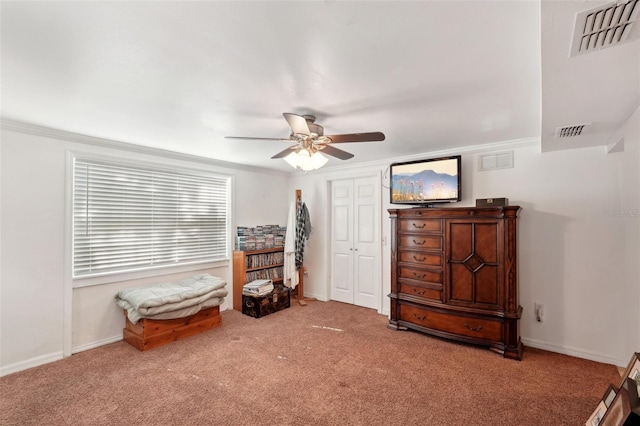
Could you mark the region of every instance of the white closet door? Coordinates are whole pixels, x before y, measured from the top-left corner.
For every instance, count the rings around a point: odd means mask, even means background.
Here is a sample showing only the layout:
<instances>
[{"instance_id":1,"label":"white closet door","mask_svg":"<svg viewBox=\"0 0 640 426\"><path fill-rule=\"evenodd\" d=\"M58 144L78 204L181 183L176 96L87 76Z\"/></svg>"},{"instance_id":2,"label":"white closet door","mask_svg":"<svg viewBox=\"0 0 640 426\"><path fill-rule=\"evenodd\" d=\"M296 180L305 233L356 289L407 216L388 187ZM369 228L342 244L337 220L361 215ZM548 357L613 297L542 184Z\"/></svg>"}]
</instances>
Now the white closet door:
<instances>
[{"instance_id":1,"label":"white closet door","mask_svg":"<svg viewBox=\"0 0 640 426\"><path fill-rule=\"evenodd\" d=\"M375 177L354 179L354 220L353 224L354 234L354 298L353 302L355 305L378 309L379 294L380 270L379 266L380 248L378 233L379 214L378 191L378 183Z\"/></svg>"},{"instance_id":2,"label":"white closet door","mask_svg":"<svg viewBox=\"0 0 640 426\"><path fill-rule=\"evenodd\" d=\"M354 288L353 282L353 182L350 178L349 180L332 181L332 217L331 238L332 242L331 265L331 299L347 303L353 303Z\"/></svg>"},{"instance_id":3,"label":"white closet door","mask_svg":"<svg viewBox=\"0 0 640 426\"><path fill-rule=\"evenodd\" d=\"M379 309L381 273L380 266L379 219L379 183L376 176L363 178L349 179L332 181L332 255L331 266L332 270L331 299L375 309Z\"/></svg>"}]
</instances>

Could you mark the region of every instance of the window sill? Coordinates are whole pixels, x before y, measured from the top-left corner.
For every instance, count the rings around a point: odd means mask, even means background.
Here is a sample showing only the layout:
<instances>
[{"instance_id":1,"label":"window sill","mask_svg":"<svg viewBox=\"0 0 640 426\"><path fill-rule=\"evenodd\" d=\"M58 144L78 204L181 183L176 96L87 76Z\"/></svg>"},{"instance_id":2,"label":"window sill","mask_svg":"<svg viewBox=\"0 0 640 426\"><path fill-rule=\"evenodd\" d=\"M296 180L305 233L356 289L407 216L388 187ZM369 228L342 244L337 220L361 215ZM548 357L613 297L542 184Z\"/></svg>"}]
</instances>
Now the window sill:
<instances>
[{"instance_id":1,"label":"window sill","mask_svg":"<svg viewBox=\"0 0 640 426\"><path fill-rule=\"evenodd\" d=\"M225 259L216 261L190 264L177 266L168 266L136 271L127 272L111 273L103 275L83 278L76 278L72 279L73 284L73 288L80 288L126 281L151 277L160 277L165 275L193 271L199 271L207 269L223 267L228 267L230 263L230 259Z\"/></svg>"}]
</instances>

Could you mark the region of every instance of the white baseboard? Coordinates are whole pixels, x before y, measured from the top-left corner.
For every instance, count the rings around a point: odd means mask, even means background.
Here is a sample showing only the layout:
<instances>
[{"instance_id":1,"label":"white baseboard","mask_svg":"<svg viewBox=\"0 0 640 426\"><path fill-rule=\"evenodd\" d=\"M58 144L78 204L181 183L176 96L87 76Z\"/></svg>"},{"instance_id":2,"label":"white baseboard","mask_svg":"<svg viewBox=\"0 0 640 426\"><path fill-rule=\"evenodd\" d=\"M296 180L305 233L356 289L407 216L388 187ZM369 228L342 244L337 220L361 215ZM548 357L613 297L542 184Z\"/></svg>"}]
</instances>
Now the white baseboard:
<instances>
[{"instance_id":1,"label":"white baseboard","mask_svg":"<svg viewBox=\"0 0 640 426\"><path fill-rule=\"evenodd\" d=\"M310 293L306 291L305 292L304 296L307 298L311 298L316 299L320 301L326 302L330 300L328 299L326 299L324 295L320 295L315 293Z\"/></svg>"},{"instance_id":2,"label":"white baseboard","mask_svg":"<svg viewBox=\"0 0 640 426\"><path fill-rule=\"evenodd\" d=\"M63 351L52 353L33 358L6 366L0 367L0 377L35 367L63 359Z\"/></svg>"},{"instance_id":3,"label":"white baseboard","mask_svg":"<svg viewBox=\"0 0 640 426\"><path fill-rule=\"evenodd\" d=\"M122 334L115 336L100 340L100 341L93 342L72 348L72 354L73 354L96 348L102 346L124 340Z\"/></svg>"},{"instance_id":4,"label":"white baseboard","mask_svg":"<svg viewBox=\"0 0 640 426\"><path fill-rule=\"evenodd\" d=\"M62 351L55 353L44 355L9 365L0 367L0 377L49 363L60 360L64 358ZM123 340L122 334L105 339L72 348L72 354L78 353L87 350L97 348L104 345L117 342Z\"/></svg>"},{"instance_id":5,"label":"white baseboard","mask_svg":"<svg viewBox=\"0 0 640 426\"><path fill-rule=\"evenodd\" d=\"M522 341L525 346L546 350L562 354L576 357L613 365L620 367L626 367L628 363L628 359L620 359L606 354L565 346L555 344L534 339L522 338Z\"/></svg>"}]
</instances>

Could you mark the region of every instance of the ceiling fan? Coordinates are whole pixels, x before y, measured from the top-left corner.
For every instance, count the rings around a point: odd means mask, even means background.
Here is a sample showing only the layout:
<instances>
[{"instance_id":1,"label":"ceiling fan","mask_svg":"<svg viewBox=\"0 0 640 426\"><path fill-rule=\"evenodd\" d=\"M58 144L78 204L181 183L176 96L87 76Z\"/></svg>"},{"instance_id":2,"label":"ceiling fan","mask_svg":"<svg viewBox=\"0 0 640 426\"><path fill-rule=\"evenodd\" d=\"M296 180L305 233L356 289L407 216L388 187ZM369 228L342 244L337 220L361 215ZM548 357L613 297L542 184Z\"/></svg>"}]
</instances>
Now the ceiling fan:
<instances>
[{"instance_id":1,"label":"ceiling fan","mask_svg":"<svg viewBox=\"0 0 640 426\"><path fill-rule=\"evenodd\" d=\"M294 167L298 167L306 171L318 168L325 164L328 160L319 153L327 154L342 160L353 158L353 154L331 146L338 143L383 141L386 137L383 133L377 132L329 135L324 135L324 128L316 123L314 115L299 115L291 113L283 113L284 117L288 123L291 131L289 138L273 138L230 136L224 137L229 139L262 140L276 140L293 142L289 147L271 157L273 159L283 158Z\"/></svg>"}]
</instances>

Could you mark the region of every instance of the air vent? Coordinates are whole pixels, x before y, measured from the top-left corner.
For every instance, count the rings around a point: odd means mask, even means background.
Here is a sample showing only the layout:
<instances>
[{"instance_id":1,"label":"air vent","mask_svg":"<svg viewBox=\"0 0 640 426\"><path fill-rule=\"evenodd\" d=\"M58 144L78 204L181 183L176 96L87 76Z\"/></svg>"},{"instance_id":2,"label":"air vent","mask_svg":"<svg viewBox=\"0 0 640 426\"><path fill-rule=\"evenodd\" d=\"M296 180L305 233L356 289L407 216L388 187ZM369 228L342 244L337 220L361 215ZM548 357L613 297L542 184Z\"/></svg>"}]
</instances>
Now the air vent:
<instances>
[{"instance_id":1,"label":"air vent","mask_svg":"<svg viewBox=\"0 0 640 426\"><path fill-rule=\"evenodd\" d=\"M570 56L574 56L614 46L640 38L640 32L638 20L640 9L640 0L621 0L616 2L609 3L594 9L578 13L576 17Z\"/></svg>"},{"instance_id":2,"label":"air vent","mask_svg":"<svg viewBox=\"0 0 640 426\"><path fill-rule=\"evenodd\" d=\"M564 138L580 136L584 133L586 127L592 123L586 123L584 124L579 124L570 126L566 126L557 128L555 134L555 138Z\"/></svg>"},{"instance_id":3,"label":"air vent","mask_svg":"<svg viewBox=\"0 0 640 426\"><path fill-rule=\"evenodd\" d=\"M478 170L483 171L499 169L512 168L514 167L513 155L513 151L506 151L502 152L482 154L479 155Z\"/></svg>"}]
</instances>

